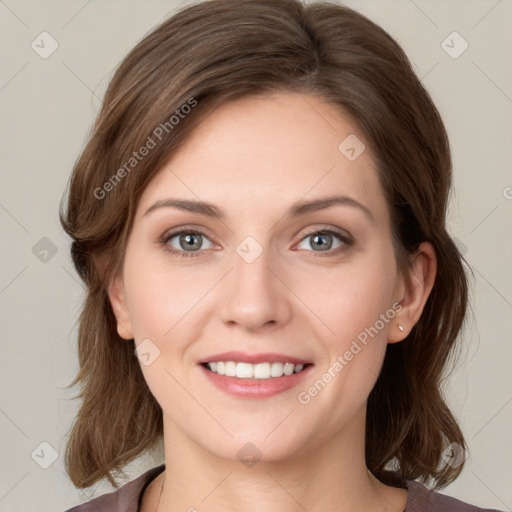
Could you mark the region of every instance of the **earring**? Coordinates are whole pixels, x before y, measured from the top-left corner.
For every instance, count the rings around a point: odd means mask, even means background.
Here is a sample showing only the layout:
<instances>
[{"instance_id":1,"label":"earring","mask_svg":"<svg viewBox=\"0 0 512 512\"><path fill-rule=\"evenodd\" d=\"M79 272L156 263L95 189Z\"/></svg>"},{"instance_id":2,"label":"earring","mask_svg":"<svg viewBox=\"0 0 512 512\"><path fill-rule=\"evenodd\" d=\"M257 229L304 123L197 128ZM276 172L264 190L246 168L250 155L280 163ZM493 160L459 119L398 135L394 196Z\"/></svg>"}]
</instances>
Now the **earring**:
<instances>
[{"instance_id":1,"label":"earring","mask_svg":"<svg viewBox=\"0 0 512 512\"><path fill-rule=\"evenodd\" d=\"M401 332L404 332L405 330L403 326L399 324L398 327Z\"/></svg>"}]
</instances>

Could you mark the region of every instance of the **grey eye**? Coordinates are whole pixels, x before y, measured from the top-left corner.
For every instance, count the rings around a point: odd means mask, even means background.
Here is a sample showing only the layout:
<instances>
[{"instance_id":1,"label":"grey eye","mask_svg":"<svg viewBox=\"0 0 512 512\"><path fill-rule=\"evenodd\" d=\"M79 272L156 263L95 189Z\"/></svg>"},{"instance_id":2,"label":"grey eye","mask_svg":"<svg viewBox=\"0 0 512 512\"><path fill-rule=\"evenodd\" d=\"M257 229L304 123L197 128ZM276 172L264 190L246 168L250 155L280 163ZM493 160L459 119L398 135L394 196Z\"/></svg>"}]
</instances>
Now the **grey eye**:
<instances>
[{"instance_id":1,"label":"grey eye","mask_svg":"<svg viewBox=\"0 0 512 512\"><path fill-rule=\"evenodd\" d=\"M340 236L329 233L322 232L318 232L309 235L305 237L301 243L305 241L311 240L310 247L316 252L321 252L329 250L335 248L340 247L341 243L336 247L333 247L333 241L336 237L340 240Z\"/></svg>"},{"instance_id":2,"label":"grey eye","mask_svg":"<svg viewBox=\"0 0 512 512\"><path fill-rule=\"evenodd\" d=\"M167 239L167 243L175 249L179 251L192 252L196 252L200 250L205 249L203 246L203 242L208 239L202 234L191 231L183 231L185 232L174 233L170 235ZM178 239L177 246L170 242L175 239Z\"/></svg>"}]
</instances>

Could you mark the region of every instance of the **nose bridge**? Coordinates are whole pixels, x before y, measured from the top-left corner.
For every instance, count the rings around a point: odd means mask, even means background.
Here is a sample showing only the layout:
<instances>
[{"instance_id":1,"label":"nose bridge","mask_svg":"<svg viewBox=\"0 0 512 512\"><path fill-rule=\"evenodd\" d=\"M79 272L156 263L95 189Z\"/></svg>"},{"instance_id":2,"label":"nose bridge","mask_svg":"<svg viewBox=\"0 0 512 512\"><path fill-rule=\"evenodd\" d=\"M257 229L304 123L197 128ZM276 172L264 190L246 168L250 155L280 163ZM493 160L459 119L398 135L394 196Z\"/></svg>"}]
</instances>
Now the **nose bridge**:
<instances>
[{"instance_id":1,"label":"nose bridge","mask_svg":"<svg viewBox=\"0 0 512 512\"><path fill-rule=\"evenodd\" d=\"M277 323L283 320L282 316L288 309L286 302L286 294L282 283L275 275L278 264L272 256L272 251L270 247L270 238L259 235L257 240L255 236L247 236L235 248L232 261L233 267L227 287L222 309L223 320L237 323L248 328L254 329L271 322Z\"/></svg>"},{"instance_id":2,"label":"nose bridge","mask_svg":"<svg viewBox=\"0 0 512 512\"><path fill-rule=\"evenodd\" d=\"M269 268L272 264L271 250L268 243L264 242L265 245L260 244L254 237L250 236L245 239L236 247L233 259L234 271L234 277L237 289L243 292L246 287L251 288L255 286L259 288L265 293L269 293L272 286L270 275L272 275Z\"/></svg>"}]
</instances>

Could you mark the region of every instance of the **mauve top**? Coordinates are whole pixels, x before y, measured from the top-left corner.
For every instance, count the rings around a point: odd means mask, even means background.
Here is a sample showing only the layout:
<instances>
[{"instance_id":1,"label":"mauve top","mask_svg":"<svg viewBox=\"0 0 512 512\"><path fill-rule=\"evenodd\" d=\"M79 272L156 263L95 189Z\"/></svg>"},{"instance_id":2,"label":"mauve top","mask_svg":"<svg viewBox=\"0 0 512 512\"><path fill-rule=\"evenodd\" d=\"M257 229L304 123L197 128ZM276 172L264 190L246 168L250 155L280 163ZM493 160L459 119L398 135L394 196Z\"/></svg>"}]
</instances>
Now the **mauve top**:
<instances>
[{"instance_id":1,"label":"mauve top","mask_svg":"<svg viewBox=\"0 0 512 512\"><path fill-rule=\"evenodd\" d=\"M65 511L66 512L139 512L143 494L146 488L165 468L164 463L145 472L138 477L122 486L115 491L102 495ZM429 489L421 483L413 480L406 480L408 495L406 506L403 512L505 512L495 509L483 509Z\"/></svg>"}]
</instances>

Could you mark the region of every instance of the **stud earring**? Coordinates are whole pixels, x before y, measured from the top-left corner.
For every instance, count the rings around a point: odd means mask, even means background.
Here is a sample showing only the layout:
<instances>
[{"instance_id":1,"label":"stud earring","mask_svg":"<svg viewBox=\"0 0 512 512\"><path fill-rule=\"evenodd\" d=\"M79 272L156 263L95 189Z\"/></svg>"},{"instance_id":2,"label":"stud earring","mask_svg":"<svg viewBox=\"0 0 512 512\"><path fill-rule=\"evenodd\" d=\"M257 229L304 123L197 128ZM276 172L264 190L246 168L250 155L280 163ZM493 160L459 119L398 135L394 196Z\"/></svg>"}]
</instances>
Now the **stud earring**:
<instances>
[{"instance_id":1,"label":"stud earring","mask_svg":"<svg viewBox=\"0 0 512 512\"><path fill-rule=\"evenodd\" d=\"M401 332L404 332L405 330L403 326L399 324L398 327Z\"/></svg>"}]
</instances>

